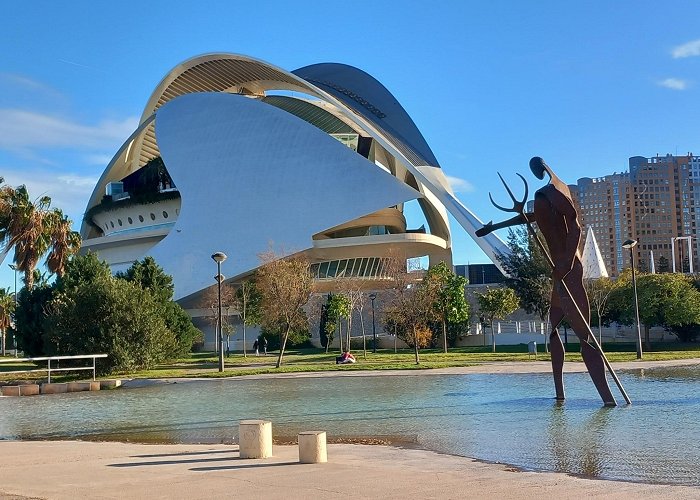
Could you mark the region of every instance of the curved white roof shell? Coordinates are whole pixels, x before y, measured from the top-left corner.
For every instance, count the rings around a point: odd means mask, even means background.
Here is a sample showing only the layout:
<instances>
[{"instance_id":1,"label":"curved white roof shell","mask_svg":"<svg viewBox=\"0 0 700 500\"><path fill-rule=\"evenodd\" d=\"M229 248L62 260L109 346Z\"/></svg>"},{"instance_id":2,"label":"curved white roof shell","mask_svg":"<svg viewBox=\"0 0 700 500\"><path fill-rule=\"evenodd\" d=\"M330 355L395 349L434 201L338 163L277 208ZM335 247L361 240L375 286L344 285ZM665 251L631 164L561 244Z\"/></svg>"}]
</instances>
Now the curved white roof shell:
<instances>
[{"instance_id":1,"label":"curved white roof shell","mask_svg":"<svg viewBox=\"0 0 700 500\"><path fill-rule=\"evenodd\" d=\"M253 58L234 54L209 54L189 59L173 69L157 86L146 105L139 127L123 145L105 170L88 203L88 209L100 203L106 184L124 178L157 156L162 156L182 196L182 209L172 231L150 251L169 272L176 274L176 296L183 297L210 283L207 272L211 252L221 250L231 254L231 264L238 262L234 274L256 268L261 234L295 252L312 247L311 235L381 209L418 198L434 235L442 237L443 247L449 251L450 241L447 212L451 213L498 266L497 254L509 251L496 235L478 239L474 233L482 222L454 196L435 157L412 120L388 90L369 75L353 67L337 64L317 64L290 72ZM260 100L268 91L290 91L304 94L362 135L372 138L387 154L389 174L307 122ZM99 232L84 222L81 232L88 246L104 244ZM250 248L239 248L245 238Z\"/></svg>"}]
</instances>

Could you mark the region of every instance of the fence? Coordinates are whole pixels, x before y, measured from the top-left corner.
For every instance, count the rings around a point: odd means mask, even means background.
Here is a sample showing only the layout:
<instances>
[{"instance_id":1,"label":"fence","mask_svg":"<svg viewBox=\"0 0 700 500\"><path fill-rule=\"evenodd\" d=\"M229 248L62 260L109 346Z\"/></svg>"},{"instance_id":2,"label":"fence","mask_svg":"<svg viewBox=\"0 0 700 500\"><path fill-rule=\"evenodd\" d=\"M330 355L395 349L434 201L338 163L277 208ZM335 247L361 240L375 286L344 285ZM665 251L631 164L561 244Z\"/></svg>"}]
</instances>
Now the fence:
<instances>
[{"instance_id":1,"label":"fence","mask_svg":"<svg viewBox=\"0 0 700 500\"><path fill-rule=\"evenodd\" d=\"M20 358L0 359L0 363L35 362L47 361L47 368L39 368L4 372L0 372L2 374L17 374L43 372L48 372L48 383L51 383L51 372L84 371L91 370L93 375L93 381L96 377L96 358L106 358L108 354L93 354L91 355L57 356L46 357ZM62 360L76 360L79 359L92 359L92 366L76 367L68 367L60 368L60 362ZM53 368L51 365L52 361L59 361L59 367Z\"/></svg>"}]
</instances>

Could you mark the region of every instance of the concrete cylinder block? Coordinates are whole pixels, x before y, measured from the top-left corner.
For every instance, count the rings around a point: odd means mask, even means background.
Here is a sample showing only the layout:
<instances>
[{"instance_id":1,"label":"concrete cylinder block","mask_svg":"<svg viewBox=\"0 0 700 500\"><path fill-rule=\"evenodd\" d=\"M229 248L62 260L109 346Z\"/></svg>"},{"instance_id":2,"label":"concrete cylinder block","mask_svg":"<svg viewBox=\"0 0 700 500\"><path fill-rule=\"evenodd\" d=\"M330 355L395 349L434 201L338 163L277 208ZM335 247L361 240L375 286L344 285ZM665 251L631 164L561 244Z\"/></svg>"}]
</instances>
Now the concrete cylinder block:
<instances>
[{"instance_id":1,"label":"concrete cylinder block","mask_svg":"<svg viewBox=\"0 0 700 500\"><path fill-rule=\"evenodd\" d=\"M252 459L263 458L268 458L272 456L272 426L270 421L258 420L244 420L239 422L239 448L240 458Z\"/></svg>"},{"instance_id":2,"label":"concrete cylinder block","mask_svg":"<svg viewBox=\"0 0 700 500\"><path fill-rule=\"evenodd\" d=\"M40 390L41 394L55 394L64 393L68 392L68 383L45 383L41 385Z\"/></svg>"},{"instance_id":3,"label":"concrete cylinder block","mask_svg":"<svg viewBox=\"0 0 700 500\"><path fill-rule=\"evenodd\" d=\"M299 462L308 464L313 463L327 463L327 456L326 431L306 431L298 433Z\"/></svg>"}]
</instances>

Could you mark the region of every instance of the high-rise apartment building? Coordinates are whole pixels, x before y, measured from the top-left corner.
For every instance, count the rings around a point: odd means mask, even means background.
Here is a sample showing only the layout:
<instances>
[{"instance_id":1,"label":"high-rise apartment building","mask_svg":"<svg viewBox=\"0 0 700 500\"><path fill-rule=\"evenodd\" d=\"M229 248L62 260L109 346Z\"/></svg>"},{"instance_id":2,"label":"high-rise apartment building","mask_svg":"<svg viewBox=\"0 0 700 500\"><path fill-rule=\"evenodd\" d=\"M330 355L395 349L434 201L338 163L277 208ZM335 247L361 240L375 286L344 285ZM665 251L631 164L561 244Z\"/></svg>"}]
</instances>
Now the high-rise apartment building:
<instances>
[{"instance_id":1,"label":"high-rise apartment building","mask_svg":"<svg viewBox=\"0 0 700 500\"><path fill-rule=\"evenodd\" d=\"M700 225L700 198L700 157L689 154L682 156L667 155L648 158L637 156L629 158L629 173L619 173L597 178L581 178L570 188L578 205L583 226L593 229L608 271L612 275L616 275L629 265L629 252L622 248L622 243L629 238L637 240L639 244L634 249L640 270L652 269L652 255L655 269L659 270L660 261L666 260L670 268L675 263L678 270L688 271L691 260L694 269L698 269L698 242L696 238L697 229Z\"/></svg>"},{"instance_id":2,"label":"high-rise apartment building","mask_svg":"<svg viewBox=\"0 0 700 500\"><path fill-rule=\"evenodd\" d=\"M596 178L580 178L575 186L570 186L574 200L578 202L579 212L584 231L590 226L593 230L602 256L609 274L616 275L624 268L628 260L628 255L623 251L622 244L628 237L629 232L628 211L628 201L630 189L630 178L628 173L614 174Z\"/></svg>"}]
</instances>

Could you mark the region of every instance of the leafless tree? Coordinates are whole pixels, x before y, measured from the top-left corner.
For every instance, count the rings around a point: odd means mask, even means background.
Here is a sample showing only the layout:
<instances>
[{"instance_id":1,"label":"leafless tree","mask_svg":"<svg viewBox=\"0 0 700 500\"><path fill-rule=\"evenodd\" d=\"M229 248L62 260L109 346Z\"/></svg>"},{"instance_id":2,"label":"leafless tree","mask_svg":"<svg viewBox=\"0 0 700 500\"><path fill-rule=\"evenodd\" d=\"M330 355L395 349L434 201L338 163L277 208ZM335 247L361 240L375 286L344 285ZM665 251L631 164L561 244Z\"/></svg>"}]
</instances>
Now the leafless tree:
<instances>
[{"instance_id":1,"label":"leafless tree","mask_svg":"<svg viewBox=\"0 0 700 500\"><path fill-rule=\"evenodd\" d=\"M237 310L237 301L235 291L232 286L223 283L221 288L222 320L222 333L228 335L233 334L235 330L234 326L230 323L229 319L233 311ZM206 311L206 320L216 331L218 328L218 290L216 286L212 286L205 290L200 301L199 307ZM218 340L216 349L218 353L219 347Z\"/></svg>"},{"instance_id":2,"label":"leafless tree","mask_svg":"<svg viewBox=\"0 0 700 500\"><path fill-rule=\"evenodd\" d=\"M415 356L416 364L420 364L419 349L424 342L428 324L434 317L434 310L433 305L439 292L437 287L426 285L422 283L419 275L407 268L405 256L397 254L389 257L385 262L384 273L387 278L386 282L391 292L390 304L387 311L394 322L399 325L407 334L408 339L413 345Z\"/></svg>"},{"instance_id":3,"label":"leafless tree","mask_svg":"<svg viewBox=\"0 0 700 500\"><path fill-rule=\"evenodd\" d=\"M260 309L262 324L273 331L278 331L280 336L280 350L276 368L281 365L289 334L292 329L308 328L308 317L303 308L309 301L313 288L313 280L310 270L310 264L306 259L294 256L283 259L271 250L259 256L263 265L257 270L257 287L261 297Z\"/></svg>"},{"instance_id":4,"label":"leafless tree","mask_svg":"<svg viewBox=\"0 0 700 500\"><path fill-rule=\"evenodd\" d=\"M602 317L606 312L608 300L618 284L609 278L605 277L584 280L584 284L589 300L591 308L596 311L598 323L599 341L602 345Z\"/></svg>"}]
</instances>

